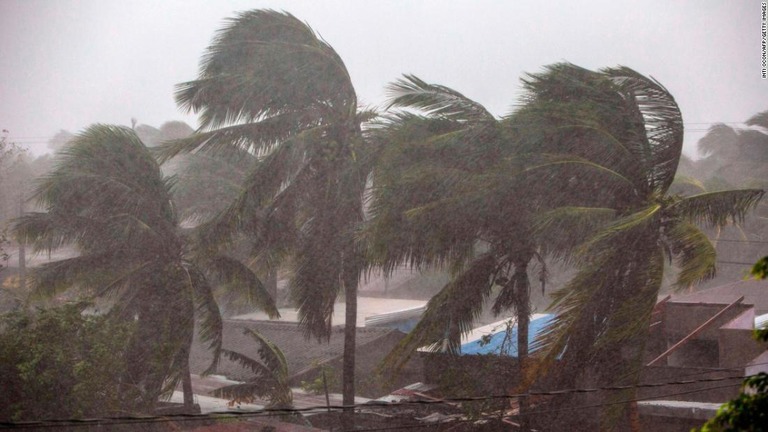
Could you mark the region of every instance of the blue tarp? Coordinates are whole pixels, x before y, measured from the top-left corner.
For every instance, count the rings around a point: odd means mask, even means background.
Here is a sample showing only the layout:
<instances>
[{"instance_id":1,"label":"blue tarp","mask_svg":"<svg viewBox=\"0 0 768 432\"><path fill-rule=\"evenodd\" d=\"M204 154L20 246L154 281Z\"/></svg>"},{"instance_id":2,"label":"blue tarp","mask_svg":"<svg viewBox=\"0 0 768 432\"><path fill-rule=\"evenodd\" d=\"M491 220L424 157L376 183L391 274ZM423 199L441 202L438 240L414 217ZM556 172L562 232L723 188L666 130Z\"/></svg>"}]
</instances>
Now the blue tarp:
<instances>
[{"instance_id":1,"label":"blue tarp","mask_svg":"<svg viewBox=\"0 0 768 432\"><path fill-rule=\"evenodd\" d=\"M517 323L512 328L511 333L507 337L507 329L505 325L500 325L497 331L491 334L488 343L485 343L480 340L475 340L461 345L461 355L495 354L498 355L502 354L517 358L518 354L517 343ZM554 317L552 314L537 318L531 321L529 327L529 343L533 342L535 338ZM502 344L504 350L502 353Z\"/></svg>"}]
</instances>

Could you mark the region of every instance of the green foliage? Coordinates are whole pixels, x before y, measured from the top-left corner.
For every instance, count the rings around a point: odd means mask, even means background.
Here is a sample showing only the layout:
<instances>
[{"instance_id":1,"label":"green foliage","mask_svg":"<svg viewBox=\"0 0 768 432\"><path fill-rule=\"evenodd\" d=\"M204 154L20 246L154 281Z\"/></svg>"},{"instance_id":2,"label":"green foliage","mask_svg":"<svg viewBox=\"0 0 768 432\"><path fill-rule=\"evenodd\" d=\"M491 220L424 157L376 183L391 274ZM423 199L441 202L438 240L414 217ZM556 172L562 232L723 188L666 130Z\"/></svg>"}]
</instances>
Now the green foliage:
<instances>
[{"instance_id":1,"label":"green foliage","mask_svg":"<svg viewBox=\"0 0 768 432\"><path fill-rule=\"evenodd\" d=\"M134 323L137 330L121 341L128 347L122 397L127 408L139 406L143 412L151 412L159 397L172 391L188 370L189 351L197 317L201 339L208 343L214 354L213 366L220 356L222 320L208 279L204 272L206 263L196 260L182 231L170 195L172 181L162 176L159 165L134 130L110 125L94 125L76 137L58 153L56 166L38 185L35 196L46 211L30 213L19 219L15 227L17 237L33 246L36 251L50 251L66 245L72 245L79 253L76 257L43 264L33 269L30 280L34 294L47 296L66 290L106 300L111 307L107 316L110 321ZM266 295L254 293L261 285L253 284L246 287L250 299L269 299Z\"/></svg>"},{"instance_id":2,"label":"green foliage","mask_svg":"<svg viewBox=\"0 0 768 432\"><path fill-rule=\"evenodd\" d=\"M323 364L320 368L319 372L315 378L309 381L302 380L300 384L302 389L305 391L310 392L316 395L324 394L327 388L329 392L339 387L340 381L339 376L334 368L327 364ZM312 366L316 367L317 363L313 362Z\"/></svg>"},{"instance_id":3,"label":"green foliage","mask_svg":"<svg viewBox=\"0 0 768 432\"><path fill-rule=\"evenodd\" d=\"M124 342L134 329L132 325L114 323L104 316L93 316L82 313L86 304L72 304L58 308L33 312L13 312L3 317L0 326L0 394L0 419L7 421L28 421L32 420L99 417L115 415L132 410L120 398L121 377L125 371L126 347Z\"/></svg>"},{"instance_id":4,"label":"green foliage","mask_svg":"<svg viewBox=\"0 0 768 432\"><path fill-rule=\"evenodd\" d=\"M241 13L229 20L217 34L202 59L198 79L177 85L176 100L180 108L200 115L200 129L191 137L165 143L159 151L163 160L181 153L200 152L214 155L246 153L255 157L235 199L223 212L201 227L201 241L212 251L230 246L239 233L253 242L252 258L267 262L268 270L274 271L290 257L294 270L290 283L291 299L298 309L299 321L308 336L323 340L330 337L330 322L334 304L339 292L345 291L348 311L354 309L359 281L363 272L364 254L356 243L356 230L363 220L365 191L371 168L372 153L364 135L362 123L371 118L371 112L358 111L358 100L348 71L338 53L306 24L289 13L266 10L254 10ZM344 400L351 405L354 395L354 345L347 342L345 349L346 370ZM354 331L354 323L345 326L350 337Z\"/></svg>"},{"instance_id":5,"label":"green foliage","mask_svg":"<svg viewBox=\"0 0 768 432\"><path fill-rule=\"evenodd\" d=\"M387 143L375 175L373 217L366 234L375 262L387 271L405 262L415 267L449 265L456 279L431 300L424 317L390 358L407 356L416 347L430 345L450 351L456 350L462 333L466 332L495 284L502 288L494 306L495 313L514 306L524 326L527 313L527 263L546 254L576 266L576 276L555 295L555 318L537 342L540 359L530 377L550 371L558 376L558 385L572 387L582 374L594 374L600 386L637 381L645 332L662 280L665 261L675 261L680 269L676 285L681 288L715 275L714 247L694 223L716 226L741 221L764 195L759 189L725 191L682 198L668 193L681 156L683 137L682 115L674 98L660 83L624 66L592 71L561 62L523 79L525 93L520 109L499 121L456 91L408 75L390 86L393 106L410 108L410 112L394 114L380 129L380 140ZM601 419L605 428L615 427L616 414L605 412ZM549 369L559 357L564 367Z\"/></svg>"},{"instance_id":6,"label":"green foliage","mask_svg":"<svg viewBox=\"0 0 768 432\"><path fill-rule=\"evenodd\" d=\"M247 329L243 332L259 345L259 361L238 352L229 350L221 350L224 356L250 370L254 375L244 383L232 385L217 389L212 394L216 396L230 399L230 405L240 403L252 403L257 397L269 399L269 407L280 407L284 408L292 406L292 393L288 383L289 378L286 359L280 348L264 336L253 330Z\"/></svg>"},{"instance_id":7,"label":"green foliage","mask_svg":"<svg viewBox=\"0 0 768 432\"><path fill-rule=\"evenodd\" d=\"M7 262L9 258L9 255L5 249L10 243L8 239L7 232L5 228L0 231L0 272L2 272L3 268L7 266ZM2 281L1 277L0 281Z\"/></svg>"},{"instance_id":8,"label":"green foliage","mask_svg":"<svg viewBox=\"0 0 768 432\"><path fill-rule=\"evenodd\" d=\"M750 273L754 278L759 279L766 279L768 276L768 256L765 256L756 262L753 266Z\"/></svg>"}]
</instances>

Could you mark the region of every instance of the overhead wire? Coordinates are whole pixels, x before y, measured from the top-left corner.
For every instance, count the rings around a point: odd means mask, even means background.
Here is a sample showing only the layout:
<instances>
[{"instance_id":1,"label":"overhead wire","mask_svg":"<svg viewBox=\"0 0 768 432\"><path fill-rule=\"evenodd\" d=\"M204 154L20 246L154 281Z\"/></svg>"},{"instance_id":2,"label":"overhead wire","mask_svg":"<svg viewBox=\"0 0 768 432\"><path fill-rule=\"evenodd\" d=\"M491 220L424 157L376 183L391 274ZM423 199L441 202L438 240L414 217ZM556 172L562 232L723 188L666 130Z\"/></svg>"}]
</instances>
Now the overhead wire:
<instances>
[{"instance_id":1,"label":"overhead wire","mask_svg":"<svg viewBox=\"0 0 768 432\"><path fill-rule=\"evenodd\" d=\"M605 402L595 404L581 405L553 409L535 410L524 413L521 415L528 416L547 414L558 412L569 411L591 408L624 404L634 402L638 402L656 400L660 397L666 397L677 396L704 391L714 390L731 387L729 386L719 386L709 387L702 389L691 390L639 398L626 399L621 401ZM438 426L441 424L475 423L479 421L495 419L500 418L499 414L495 413L474 418L458 420L455 419L445 420L441 422L428 423L424 423L412 425L394 426L378 428L373 428L355 429L355 431L363 432L372 432L379 431L409 429L423 427Z\"/></svg>"},{"instance_id":2,"label":"overhead wire","mask_svg":"<svg viewBox=\"0 0 768 432\"><path fill-rule=\"evenodd\" d=\"M406 401L395 403L371 403L347 405L320 405L302 408L266 408L262 410L252 412L236 411L227 411L203 414L178 414L163 416L129 416L76 419L50 419L37 421L17 422L0 422L0 428L35 428L56 427L78 425L139 423L232 418L251 417L260 417L284 414L331 410L335 411L360 408L388 408L401 407L407 405L432 405L448 403L475 402L538 396L553 396L571 394L582 394L606 391L617 391L637 389L687 385L699 383L728 381L733 380L742 380L750 376L739 375L723 377L714 377L691 380L680 380L657 383L645 383L630 385L539 391L531 391L523 393L473 397L445 398L430 400ZM698 389L691 392L705 391L707 389ZM653 399L660 397L655 395ZM731 384L726 387L734 386Z\"/></svg>"}]
</instances>

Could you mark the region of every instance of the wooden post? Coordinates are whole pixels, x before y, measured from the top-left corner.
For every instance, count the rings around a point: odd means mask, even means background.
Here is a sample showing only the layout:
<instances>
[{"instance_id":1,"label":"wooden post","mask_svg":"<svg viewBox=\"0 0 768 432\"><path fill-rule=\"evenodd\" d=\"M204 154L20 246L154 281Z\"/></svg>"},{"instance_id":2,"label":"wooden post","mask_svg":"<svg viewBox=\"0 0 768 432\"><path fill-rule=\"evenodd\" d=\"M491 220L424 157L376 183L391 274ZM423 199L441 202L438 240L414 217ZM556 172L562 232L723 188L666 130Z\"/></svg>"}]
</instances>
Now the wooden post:
<instances>
[{"instance_id":1,"label":"wooden post","mask_svg":"<svg viewBox=\"0 0 768 432\"><path fill-rule=\"evenodd\" d=\"M19 293L27 298L26 287L26 273L27 275L26 266L26 254L25 243L23 238L18 238L18 258L19 274L18 278L19 284ZM24 202L23 195L19 193L19 217L23 217L24 213Z\"/></svg>"},{"instance_id":2,"label":"wooden post","mask_svg":"<svg viewBox=\"0 0 768 432\"><path fill-rule=\"evenodd\" d=\"M324 389L327 408L327 410L330 414L331 410L329 396L329 392L327 382L326 373L325 368L322 368L322 373L323 385Z\"/></svg>"}]
</instances>

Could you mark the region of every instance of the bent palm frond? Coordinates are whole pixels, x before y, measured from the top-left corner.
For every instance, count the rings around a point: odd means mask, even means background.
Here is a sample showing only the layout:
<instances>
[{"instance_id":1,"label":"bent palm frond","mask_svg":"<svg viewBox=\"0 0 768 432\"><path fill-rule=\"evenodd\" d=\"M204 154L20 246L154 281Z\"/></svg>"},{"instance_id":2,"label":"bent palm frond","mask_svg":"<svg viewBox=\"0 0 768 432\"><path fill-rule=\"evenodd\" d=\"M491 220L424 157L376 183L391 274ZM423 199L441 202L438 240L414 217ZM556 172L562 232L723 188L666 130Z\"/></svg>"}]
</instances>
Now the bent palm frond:
<instances>
[{"instance_id":1,"label":"bent palm frond","mask_svg":"<svg viewBox=\"0 0 768 432\"><path fill-rule=\"evenodd\" d=\"M384 367L396 369L404 365L417 349L422 347L430 351L441 350L450 353L459 353L462 335L471 331L474 322L482 311L483 305L490 295L498 267L496 260L491 254L483 254L470 263L468 267L428 302L426 311L416 326L383 361Z\"/></svg>"},{"instance_id":2,"label":"bent palm frond","mask_svg":"<svg viewBox=\"0 0 768 432\"><path fill-rule=\"evenodd\" d=\"M247 300L249 304L260 308L267 313L270 318L279 318L279 314L274 300L256 274L247 266L238 260L234 258L224 255L219 255L211 259L208 265L217 277L226 283L229 289L238 292Z\"/></svg>"},{"instance_id":3,"label":"bent palm frond","mask_svg":"<svg viewBox=\"0 0 768 432\"><path fill-rule=\"evenodd\" d=\"M495 121L495 117L481 105L450 88L441 85L429 84L415 76L406 74L400 79L390 84L387 88L389 96L389 107L411 108L418 109L432 116L439 116L462 121Z\"/></svg>"},{"instance_id":4,"label":"bent palm frond","mask_svg":"<svg viewBox=\"0 0 768 432\"><path fill-rule=\"evenodd\" d=\"M691 223L684 221L678 221L667 232L667 240L671 252L680 270L674 285L678 289L685 289L715 276L716 268L716 252L713 245L704 233Z\"/></svg>"},{"instance_id":5,"label":"bent palm frond","mask_svg":"<svg viewBox=\"0 0 768 432\"><path fill-rule=\"evenodd\" d=\"M626 95L626 102L623 114L632 124L631 131L635 133L628 140L646 176L649 189L665 193L674 178L682 151L683 131L683 122L680 110L674 98L668 90L656 80L647 77L627 67L605 69L600 71L618 85L620 91Z\"/></svg>"},{"instance_id":6,"label":"bent palm frond","mask_svg":"<svg viewBox=\"0 0 768 432\"><path fill-rule=\"evenodd\" d=\"M231 360L248 369L255 375L245 383L228 386L213 391L214 396L227 398L237 402L253 401L254 396L270 398L270 406L289 406L292 402L292 394L287 382L288 378L287 362L282 352L273 342L254 330L247 329L243 332L260 345L258 350L260 361L255 360L248 356L231 350L222 350L223 354Z\"/></svg>"},{"instance_id":7,"label":"bent palm frond","mask_svg":"<svg viewBox=\"0 0 768 432\"><path fill-rule=\"evenodd\" d=\"M736 223L743 221L746 213L755 207L765 194L764 190L754 189L746 189L742 190L734 190L705 193L684 198L669 206L669 210L678 214L684 219L694 223L701 223L712 226L724 226L730 220Z\"/></svg>"},{"instance_id":8,"label":"bent palm frond","mask_svg":"<svg viewBox=\"0 0 768 432\"><path fill-rule=\"evenodd\" d=\"M305 110L309 106L329 112L346 113L346 107L356 107L356 98L347 70L337 53L305 24L290 14L268 10L255 10L239 14L220 30L202 61L198 80L177 85L176 100L182 109L200 113L202 130L212 129L240 122L250 122L285 112Z\"/></svg>"}]
</instances>

